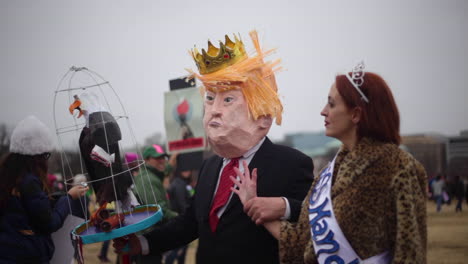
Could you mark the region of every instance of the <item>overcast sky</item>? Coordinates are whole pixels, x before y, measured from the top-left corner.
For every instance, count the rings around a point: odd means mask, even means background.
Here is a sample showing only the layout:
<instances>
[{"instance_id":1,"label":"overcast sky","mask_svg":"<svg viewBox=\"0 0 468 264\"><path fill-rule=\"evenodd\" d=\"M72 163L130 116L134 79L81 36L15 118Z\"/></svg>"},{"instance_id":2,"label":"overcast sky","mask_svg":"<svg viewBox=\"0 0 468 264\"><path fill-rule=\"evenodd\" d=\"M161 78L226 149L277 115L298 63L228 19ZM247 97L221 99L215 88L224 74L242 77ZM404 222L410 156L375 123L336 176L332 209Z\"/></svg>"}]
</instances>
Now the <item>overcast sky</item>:
<instances>
[{"instance_id":1,"label":"overcast sky","mask_svg":"<svg viewBox=\"0 0 468 264\"><path fill-rule=\"evenodd\" d=\"M184 68L196 68L187 51L195 45L200 48L206 47L206 41L223 39L225 34L240 33L248 50L253 49L247 32L257 28L263 47L278 49L273 58L281 58L284 71L276 75L284 106L283 124L272 128L269 135L274 139L281 139L285 133L319 131L325 129L320 113L335 75L350 69L359 59L364 59L368 70L381 74L388 82L395 96L401 115L401 134L432 132L455 136L463 129L468 129L468 15L468 0L448 0L338 1L243 1L83 1L0 1L0 122L5 122L12 126L29 114L34 114L54 130L53 113L54 93L61 78L71 66L84 66L98 73L110 82L121 99L129 115L138 141L142 143L145 138L156 131L164 134L163 105L164 92L169 90L168 80L187 74Z\"/></svg>"}]
</instances>

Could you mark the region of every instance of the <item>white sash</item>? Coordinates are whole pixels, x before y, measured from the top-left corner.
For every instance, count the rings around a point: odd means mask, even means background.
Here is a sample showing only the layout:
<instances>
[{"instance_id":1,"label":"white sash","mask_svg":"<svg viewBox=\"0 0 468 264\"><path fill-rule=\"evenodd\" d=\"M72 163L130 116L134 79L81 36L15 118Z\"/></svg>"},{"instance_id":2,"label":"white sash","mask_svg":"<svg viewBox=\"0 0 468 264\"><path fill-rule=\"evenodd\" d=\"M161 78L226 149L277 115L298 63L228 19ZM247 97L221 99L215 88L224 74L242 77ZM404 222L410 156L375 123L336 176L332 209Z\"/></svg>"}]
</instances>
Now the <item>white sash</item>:
<instances>
[{"instance_id":1,"label":"white sash","mask_svg":"<svg viewBox=\"0 0 468 264\"><path fill-rule=\"evenodd\" d=\"M326 169L321 173L318 181L313 190L309 198L309 218L310 230L316 256L320 264L329 264L333 263L340 264L362 264L366 263L379 264L386 264L391 262L391 256L388 250L378 255L365 260L361 260L345 237L335 217L332 205L331 192L333 172L336 156Z\"/></svg>"}]
</instances>

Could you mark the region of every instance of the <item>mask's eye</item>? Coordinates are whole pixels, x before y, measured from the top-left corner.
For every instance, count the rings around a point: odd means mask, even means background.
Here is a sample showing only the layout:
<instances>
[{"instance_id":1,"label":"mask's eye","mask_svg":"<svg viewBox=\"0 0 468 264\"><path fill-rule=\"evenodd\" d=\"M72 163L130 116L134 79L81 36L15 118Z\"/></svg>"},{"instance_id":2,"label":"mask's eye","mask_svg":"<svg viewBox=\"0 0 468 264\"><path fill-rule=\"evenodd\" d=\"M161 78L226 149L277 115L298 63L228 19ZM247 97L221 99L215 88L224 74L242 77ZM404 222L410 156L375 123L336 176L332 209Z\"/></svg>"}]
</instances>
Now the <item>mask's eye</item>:
<instances>
[{"instance_id":1,"label":"mask's eye","mask_svg":"<svg viewBox=\"0 0 468 264\"><path fill-rule=\"evenodd\" d=\"M206 94L205 97L205 101L211 102L212 101L215 99L214 95L210 94Z\"/></svg>"},{"instance_id":2,"label":"mask's eye","mask_svg":"<svg viewBox=\"0 0 468 264\"><path fill-rule=\"evenodd\" d=\"M227 97L223 99L225 100L224 101L228 103L233 101L235 99L232 97Z\"/></svg>"}]
</instances>

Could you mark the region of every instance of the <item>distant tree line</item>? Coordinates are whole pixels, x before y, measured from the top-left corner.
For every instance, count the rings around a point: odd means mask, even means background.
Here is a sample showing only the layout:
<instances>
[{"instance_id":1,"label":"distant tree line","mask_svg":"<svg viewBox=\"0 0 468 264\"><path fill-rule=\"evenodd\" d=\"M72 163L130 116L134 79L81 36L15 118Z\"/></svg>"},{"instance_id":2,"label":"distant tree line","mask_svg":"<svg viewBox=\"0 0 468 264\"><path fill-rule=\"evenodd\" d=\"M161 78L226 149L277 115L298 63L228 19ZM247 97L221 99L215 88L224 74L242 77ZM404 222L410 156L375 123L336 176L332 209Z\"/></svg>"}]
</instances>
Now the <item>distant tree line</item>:
<instances>
[{"instance_id":1,"label":"distant tree line","mask_svg":"<svg viewBox=\"0 0 468 264\"><path fill-rule=\"evenodd\" d=\"M9 128L6 124L2 123L0 125L0 156L2 156L8 152L9 150L10 140L11 132Z\"/></svg>"}]
</instances>

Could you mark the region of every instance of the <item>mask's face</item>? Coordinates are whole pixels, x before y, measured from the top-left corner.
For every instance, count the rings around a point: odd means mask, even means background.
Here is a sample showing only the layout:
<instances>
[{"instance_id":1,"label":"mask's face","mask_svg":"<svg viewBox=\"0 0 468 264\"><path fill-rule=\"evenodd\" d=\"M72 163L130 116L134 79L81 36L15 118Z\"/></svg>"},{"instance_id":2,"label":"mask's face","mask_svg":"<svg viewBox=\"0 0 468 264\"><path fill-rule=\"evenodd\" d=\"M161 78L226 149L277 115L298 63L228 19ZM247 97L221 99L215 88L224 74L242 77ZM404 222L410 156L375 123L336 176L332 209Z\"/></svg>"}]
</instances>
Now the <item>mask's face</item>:
<instances>
[{"instance_id":1,"label":"mask's face","mask_svg":"<svg viewBox=\"0 0 468 264\"><path fill-rule=\"evenodd\" d=\"M203 124L210 144L216 154L226 158L232 158L241 156L260 141L267 133L273 120L269 117L262 117L255 121L250 118L247 104L242 93L239 89L234 89L223 92L213 93L215 92L206 91L204 102L204 113Z\"/></svg>"}]
</instances>

